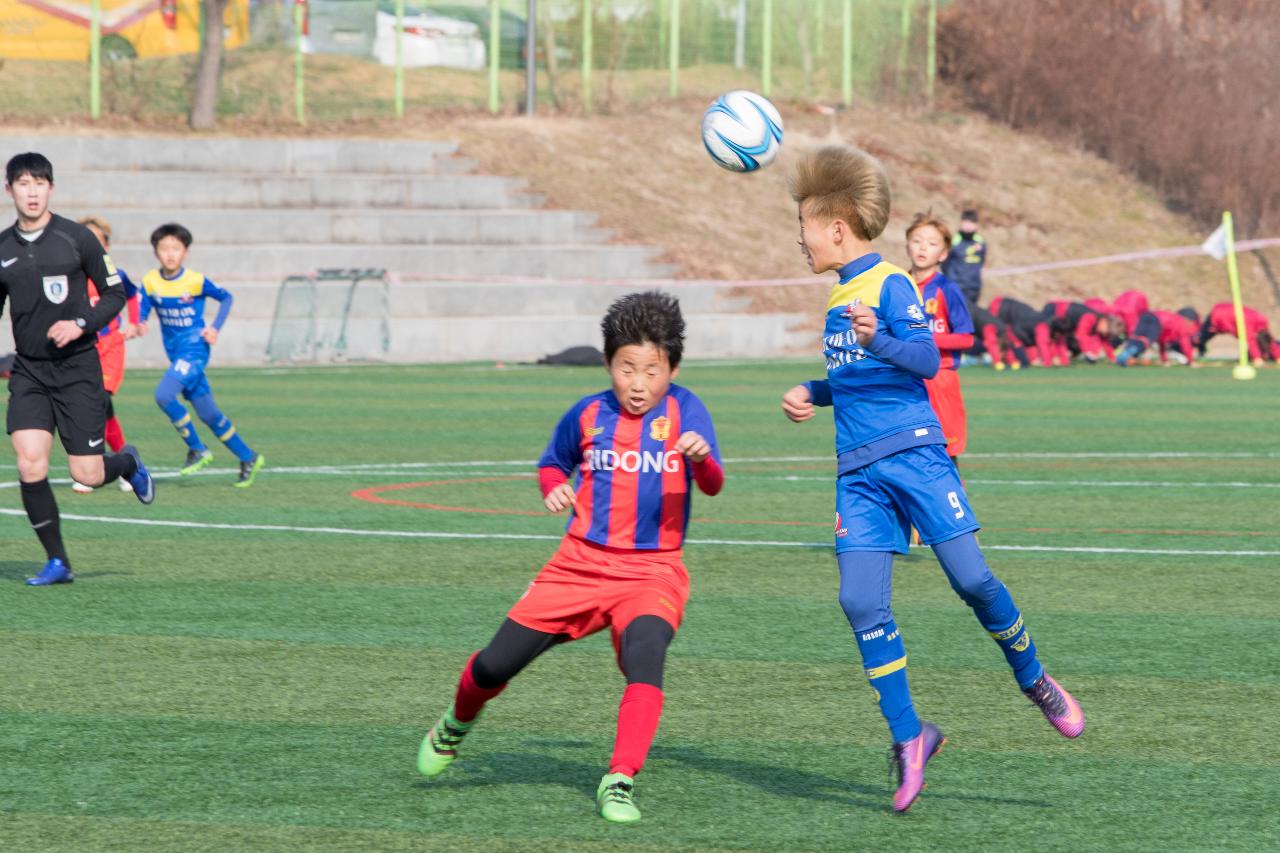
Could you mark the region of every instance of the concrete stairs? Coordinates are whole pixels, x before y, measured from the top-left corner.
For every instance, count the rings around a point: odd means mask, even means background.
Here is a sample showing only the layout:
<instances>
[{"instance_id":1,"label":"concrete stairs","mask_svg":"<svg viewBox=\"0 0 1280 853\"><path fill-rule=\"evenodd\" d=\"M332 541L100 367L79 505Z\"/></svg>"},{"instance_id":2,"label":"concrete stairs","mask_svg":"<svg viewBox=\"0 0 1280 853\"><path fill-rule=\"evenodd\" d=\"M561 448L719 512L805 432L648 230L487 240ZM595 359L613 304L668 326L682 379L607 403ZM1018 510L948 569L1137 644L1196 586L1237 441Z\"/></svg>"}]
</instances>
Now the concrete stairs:
<instances>
[{"instance_id":1,"label":"concrete stairs","mask_svg":"<svg viewBox=\"0 0 1280 853\"><path fill-rule=\"evenodd\" d=\"M54 211L68 217L101 216L114 226L112 258L137 280L155 264L148 238L155 226L172 220L186 225L196 237L187 264L233 292L237 303L215 353L216 364L263 364L281 279L328 267L380 267L399 277L389 294L391 342L386 358L393 361L528 360L574 345L599 343L599 318L613 298L677 272L659 259L659 248L611 243L590 212L541 209L542 200L522 179L471 174L475 163L457 154L453 143L421 141L39 136L0 135L4 151L40 150L55 164ZM698 357L757 356L812 348L812 334L791 332L803 319L793 315L751 315L720 286L679 284L666 287L680 296L689 325L688 353ZM164 364L158 333L129 345L131 365ZM0 352L12 346L7 321L0 330ZM626 287L593 283L602 279L633 281Z\"/></svg>"}]
</instances>

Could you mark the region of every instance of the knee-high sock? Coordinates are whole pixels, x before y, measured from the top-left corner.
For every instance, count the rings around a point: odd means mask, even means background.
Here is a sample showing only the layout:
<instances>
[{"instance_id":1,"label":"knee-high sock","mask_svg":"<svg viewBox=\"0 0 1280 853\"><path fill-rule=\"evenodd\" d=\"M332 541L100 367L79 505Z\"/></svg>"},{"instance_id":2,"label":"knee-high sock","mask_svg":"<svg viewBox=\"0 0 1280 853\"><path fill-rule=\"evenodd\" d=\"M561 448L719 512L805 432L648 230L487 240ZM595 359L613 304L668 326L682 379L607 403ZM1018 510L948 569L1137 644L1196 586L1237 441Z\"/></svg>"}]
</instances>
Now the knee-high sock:
<instances>
[{"instance_id":1,"label":"knee-high sock","mask_svg":"<svg viewBox=\"0 0 1280 853\"><path fill-rule=\"evenodd\" d=\"M46 551L47 559L59 558L70 566L60 532L60 517L54 493L47 478L34 483L22 482L20 488L24 506L33 529Z\"/></svg>"},{"instance_id":2,"label":"knee-high sock","mask_svg":"<svg viewBox=\"0 0 1280 853\"><path fill-rule=\"evenodd\" d=\"M199 417L240 461L247 462L255 459L256 454L237 433L233 423L222 413L211 395L204 395L191 401Z\"/></svg>"},{"instance_id":3,"label":"knee-high sock","mask_svg":"<svg viewBox=\"0 0 1280 853\"><path fill-rule=\"evenodd\" d=\"M661 689L650 684L636 682L627 685L620 703L616 737L609 769L609 773L621 773L628 776L635 776L642 768L659 724L665 695Z\"/></svg>"},{"instance_id":4,"label":"knee-high sock","mask_svg":"<svg viewBox=\"0 0 1280 853\"><path fill-rule=\"evenodd\" d=\"M1006 586L991 574L973 534L966 534L934 546L934 550L953 587L965 602L970 605L979 621L1001 648L1020 687L1030 687L1043 673L1043 667L1037 658L1036 649L1021 615Z\"/></svg>"},{"instance_id":5,"label":"knee-high sock","mask_svg":"<svg viewBox=\"0 0 1280 853\"><path fill-rule=\"evenodd\" d=\"M895 743L901 743L917 736L921 730L921 724L913 706L907 676L905 646L895 622L891 620L870 630L854 631L868 680L877 697L880 709L888 724Z\"/></svg>"},{"instance_id":6,"label":"knee-high sock","mask_svg":"<svg viewBox=\"0 0 1280 853\"><path fill-rule=\"evenodd\" d=\"M133 476L137 469L137 463L131 455L125 454L115 454L104 457L104 478L101 485L107 485L122 477L127 479Z\"/></svg>"},{"instance_id":7,"label":"knee-high sock","mask_svg":"<svg viewBox=\"0 0 1280 853\"><path fill-rule=\"evenodd\" d=\"M105 437L106 443L113 453L118 453L126 442L122 428L117 418L113 415L106 420Z\"/></svg>"},{"instance_id":8,"label":"knee-high sock","mask_svg":"<svg viewBox=\"0 0 1280 853\"><path fill-rule=\"evenodd\" d=\"M190 450L199 452L207 449L197 433L190 415L185 406L176 400L169 400L159 404L171 422Z\"/></svg>"},{"instance_id":9,"label":"knee-high sock","mask_svg":"<svg viewBox=\"0 0 1280 853\"><path fill-rule=\"evenodd\" d=\"M118 453L126 442L124 436L123 431L114 411L113 396L109 391L108 396L108 408L104 434L105 441L112 453Z\"/></svg>"},{"instance_id":10,"label":"knee-high sock","mask_svg":"<svg viewBox=\"0 0 1280 853\"><path fill-rule=\"evenodd\" d=\"M458 722L469 723L475 720L487 702L501 693L506 687L505 683L492 688L483 688L476 683L472 671L472 666L479 652L477 651L468 660L462 671L456 691L453 711L454 717Z\"/></svg>"}]
</instances>

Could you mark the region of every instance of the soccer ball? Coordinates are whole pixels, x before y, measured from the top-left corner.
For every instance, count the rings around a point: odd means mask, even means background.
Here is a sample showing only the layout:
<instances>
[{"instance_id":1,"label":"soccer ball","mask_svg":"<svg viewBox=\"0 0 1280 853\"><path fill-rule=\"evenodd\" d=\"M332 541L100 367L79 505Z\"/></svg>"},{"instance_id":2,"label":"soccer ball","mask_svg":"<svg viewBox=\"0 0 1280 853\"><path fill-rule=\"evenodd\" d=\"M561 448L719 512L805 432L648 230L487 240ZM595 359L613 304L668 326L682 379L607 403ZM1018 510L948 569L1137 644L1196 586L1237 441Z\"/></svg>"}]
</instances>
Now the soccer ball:
<instances>
[{"instance_id":1,"label":"soccer ball","mask_svg":"<svg viewBox=\"0 0 1280 853\"><path fill-rule=\"evenodd\" d=\"M702 135L705 147L716 164L730 171L741 172L755 171L768 165L776 158L783 136L783 125L779 112L769 100L753 92L738 90L720 96L705 111L702 123Z\"/></svg>"}]
</instances>

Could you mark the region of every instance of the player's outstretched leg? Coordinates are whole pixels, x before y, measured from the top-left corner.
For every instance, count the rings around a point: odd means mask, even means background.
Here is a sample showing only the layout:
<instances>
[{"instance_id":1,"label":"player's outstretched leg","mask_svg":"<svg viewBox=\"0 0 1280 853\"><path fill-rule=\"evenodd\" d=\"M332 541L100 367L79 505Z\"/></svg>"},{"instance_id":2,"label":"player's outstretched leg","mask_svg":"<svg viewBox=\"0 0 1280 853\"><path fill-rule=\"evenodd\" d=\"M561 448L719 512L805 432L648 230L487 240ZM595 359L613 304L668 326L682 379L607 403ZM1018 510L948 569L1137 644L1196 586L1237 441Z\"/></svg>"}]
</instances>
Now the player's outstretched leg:
<instances>
[{"instance_id":1,"label":"player's outstretched leg","mask_svg":"<svg viewBox=\"0 0 1280 853\"><path fill-rule=\"evenodd\" d=\"M899 784L893 799L893 809L900 813L908 810L925 786L924 768L932 757L938 753L946 742L946 738L935 724L922 720L920 734L904 742L897 742L891 747L890 761L896 770Z\"/></svg>"},{"instance_id":2,"label":"player's outstretched leg","mask_svg":"<svg viewBox=\"0 0 1280 853\"><path fill-rule=\"evenodd\" d=\"M1079 737L1085 725L1084 714L1078 703L1045 674L1044 667L1038 659L1036 648L1020 612L1004 584L990 573L973 533L968 533L932 546L954 590L973 610L980 622L1004 653L1020 688L1044 713L1054 727L1067 737Z\"/></svg>"},{"instance_id":3,"label":"player's outstretched leg","mask_svg":"<svg viewBox=\"0 0 1280 853\"><path fill-rule=\"evenodd\" d=\"M430 778L439 775L456 759L459 746L478 718L485 705L504 690L508 681L530 662L561 639L556 635L530 629L507 618L486 647L472 655L463 668L458 681L453 704L424 738L419 750L417 765L419 772Z\"/></svg>"},{"instance_id":4,"label":"player's outstretched leg","mask_svg":"<svg viewBox=\"0 0 1280 853\"><path fill-rule=\"evenodd\" d=\"M265 463L265 457L251 449L238 433L233 423L218 407L211 393L205 393L191 399L192 405L201 419L236 457L240 462L240 471L238 480L234 485L240 488L245 488L251 486L258 472Z\"/></svg>"}]
</instances>

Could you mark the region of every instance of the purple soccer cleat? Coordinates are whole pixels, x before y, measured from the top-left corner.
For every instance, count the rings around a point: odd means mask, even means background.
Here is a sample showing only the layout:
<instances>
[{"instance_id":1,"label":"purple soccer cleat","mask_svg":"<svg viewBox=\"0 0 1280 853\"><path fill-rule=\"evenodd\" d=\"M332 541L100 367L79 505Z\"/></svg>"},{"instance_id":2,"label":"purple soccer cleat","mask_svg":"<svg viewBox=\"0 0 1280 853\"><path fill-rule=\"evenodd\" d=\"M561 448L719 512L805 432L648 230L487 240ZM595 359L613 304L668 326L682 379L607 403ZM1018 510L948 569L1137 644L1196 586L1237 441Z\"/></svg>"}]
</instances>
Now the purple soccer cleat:
<instances>
[{"instance_id":1,"label":"purple soccer cleat","mask_svg":"<svg viewBox=\"0 0 1280 853\"><path fill-rule=\"evenodd\" d=\"M946 740L942 732L932 723L923 720L921 733L908 741L894 744L891 750L891 764L895 765L898 772L899 786L895 793L893 804L894 810L901 813L907 811L925 786L924 777L925 764L940 751Z\"/></svg>"},{"instance_id":2,"label":"purple soccer cleat","mask_svg":"<svg viewBox=\"0 0 1280 853\"><path fill-rule=\"evenodd\" d=\"M1023 690L1024 694L1041 710L1052 725L1064 736L1070 738L1080 737L1085 727L1085 716L1079 703L1053 679L1046 673L1032 686Z\"/></svg>"}]
</instances>

